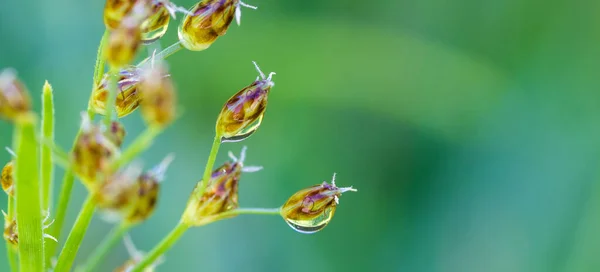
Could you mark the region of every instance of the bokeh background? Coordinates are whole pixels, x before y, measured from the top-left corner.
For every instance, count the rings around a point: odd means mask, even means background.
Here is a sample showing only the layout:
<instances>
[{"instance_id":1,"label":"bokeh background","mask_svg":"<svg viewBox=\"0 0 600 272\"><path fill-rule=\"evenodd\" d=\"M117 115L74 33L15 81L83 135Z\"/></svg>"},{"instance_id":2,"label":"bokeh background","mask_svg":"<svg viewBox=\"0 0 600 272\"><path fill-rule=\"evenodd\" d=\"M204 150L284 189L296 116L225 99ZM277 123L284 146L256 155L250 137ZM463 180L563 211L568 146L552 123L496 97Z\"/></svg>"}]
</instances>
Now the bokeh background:
<instances>
[{"instance_id":1,"label":"bokeh background","mask_svg":"<svg viewBox=\"0 0 600 272\"><path fill-rule=\"evenodd\" d=\"M224 144L216 164L224 162L228 149L237 154L243 145L249 146L247 163L265 166L262 172L244 175L239 199L245 207L273 207L282 204L295 190L330 179L333 172L338 172L338 185L354 185L360 192L344 194L332 224L314 236L296 233L277 216L242 216L190 231L168 253L160 271L600 271L600 67L600 1L517 0L493 1L457 0L348 1L336 0L253 0L259 10L244 9L241 27L234 26L206 52L180 52L168 59L185 114L140 158L149 167L172 151L178 156L169 171L155 215L131 234L139 249L150 250L176 223L195 182L200 179L213 135L214 121L225 99L256 78L251 61L256 60L266 72L277 71L265 121L259 131L244 143ZM103 31L102 15L103 1L47 0L2 1L0 12L0 67L15 67L36 98L46 78L55 86L58 144L69 147L88 99L97 44ZM112 227L96 215L77 259L82 262ZM127 253L121 244L111 254L101 269L107 272L127 259ZM86 194L82 185L76 184L67 224L73 221ZM138 113L122 119L129 131L128 143L144 128ZM12 126L0 121L0 145L10 145ZM161 42L164 48L176 40L177 19ZM7 271L4 246L0 248L0 271ZM180 5L191 6L195 1L179 0ZM0 152L2 164L10 158L5 152ZM59 182L62 176L60 168L55 175ZM6 203L2 193L0 203Z\"/></svg>"}]
</instances>

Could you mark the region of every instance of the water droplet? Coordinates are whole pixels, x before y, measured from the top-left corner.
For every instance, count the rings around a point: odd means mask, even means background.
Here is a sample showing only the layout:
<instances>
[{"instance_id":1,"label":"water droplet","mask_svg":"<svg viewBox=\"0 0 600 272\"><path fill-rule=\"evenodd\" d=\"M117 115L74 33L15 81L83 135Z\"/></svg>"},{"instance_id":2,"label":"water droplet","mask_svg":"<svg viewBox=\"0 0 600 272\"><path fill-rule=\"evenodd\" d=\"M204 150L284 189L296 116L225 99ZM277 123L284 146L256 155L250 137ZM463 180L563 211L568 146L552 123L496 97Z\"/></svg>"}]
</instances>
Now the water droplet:
<instances>
[{"instance_id":1,"label":"water droplet","mask_svg":"<svg viewBox=\"0 0 600 272\"><path fill-rule=\"evenodd\" d=\"M337 206L332 206L327 208L321 213L316 216L306 215L300 216L297 218L285 218L286 223L293 229L300 233L309 234L315 233L325 228L332 219Z\"/></svg>"}]
</instances>

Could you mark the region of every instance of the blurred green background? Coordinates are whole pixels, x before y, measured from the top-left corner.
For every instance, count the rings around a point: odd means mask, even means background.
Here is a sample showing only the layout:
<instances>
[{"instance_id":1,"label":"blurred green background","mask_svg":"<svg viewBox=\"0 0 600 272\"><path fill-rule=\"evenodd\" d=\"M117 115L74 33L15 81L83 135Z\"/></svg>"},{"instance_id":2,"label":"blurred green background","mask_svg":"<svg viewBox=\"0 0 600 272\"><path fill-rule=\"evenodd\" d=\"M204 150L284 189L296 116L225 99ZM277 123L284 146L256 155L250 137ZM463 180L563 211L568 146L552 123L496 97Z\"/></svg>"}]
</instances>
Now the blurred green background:
<instances>
[{"instance_id":1,"label":"blurred green background","mask_svg":"<svg viewBox=\"0 0 600 272\"><path fill-rule=\"evenodd\" d=\"M253 0L258 10L244 9L241 27L234 26L208 50L201 52L182 51L168 59L185 113L141 158L148 168L170 152L177 154L160 196L158 211L150 220L131 231L137 247L149 251L176 223L195 182L200 179L213 135L215 118L226 98L253 81L257 74L250 61L256 60L265 72L277 71L265 120L259 131L245 142L223 145L217 164L224 162L228 149L237 154L243 145L249 146L247 164L264 165L264 171L243 175L239 194L242 207L272 207L282 204L294 191L329 179L337 171L339 185L356 187L360 192L345 194L330 226L315 235L296 234L277 216L242 216L190 231L168 253L159 271L600 271L600 93L600 1L517 0L493 1L458 0L348 1L337 0ZM15 67L36 98L46 78L53 84L56 96L57 142L68 148L75 134L89 94L96 47L103 30L102 15L103 1L13 1L3 0L0 15L0 67ZM82 262L112 226L96 215L77 259ZM81 184L76 184L67 224L72 223L86 194ZM126 250L119 244L102 267L107 272L127 259ZM129 143L144 127L138 113L123 119L129 130ZM10 145L12 126L0 122L0 145ZM177 19L161 42L164 48L176 40ZM4 246L0 248L0 271L7 271ZM6 152L0 152L0 163L10 159ZM195 2L179 0L177 4L189 7ZM0 203L7 203L2 193ZM63 171L57 170L58 181Z\"/></svg>"}]
</instances>

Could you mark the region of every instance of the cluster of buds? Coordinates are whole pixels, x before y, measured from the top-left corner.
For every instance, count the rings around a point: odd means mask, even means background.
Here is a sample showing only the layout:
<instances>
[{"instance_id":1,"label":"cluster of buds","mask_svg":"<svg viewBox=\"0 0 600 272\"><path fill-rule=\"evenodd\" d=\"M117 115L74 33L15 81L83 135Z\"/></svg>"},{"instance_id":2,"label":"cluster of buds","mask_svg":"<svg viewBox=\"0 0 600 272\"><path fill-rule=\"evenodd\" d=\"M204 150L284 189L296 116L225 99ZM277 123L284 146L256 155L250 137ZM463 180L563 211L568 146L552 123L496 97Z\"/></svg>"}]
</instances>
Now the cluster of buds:
<instances>
[{"instance_id":1,"label":"cluster of buds","mask_svg":"<svg viewBox=\"0 0 600 272\"><path fill-rule=\"evenodd\" d=\"M14 196L14 189L13 168L13 161L9 161L3 168L0 177L0 183L2 188L10 198Z\"/></svg>"},{"instance_id":2,"label":"cluster of buds","mask_svg":"<svg viewBox=\"0 0 600 272\"><path fill-rule=\"evenodd\" d=\"M18 240L17 223L15 218L10 218L7 214L2 211L5 221L4 228L3 237L8 243L16 248L18 245Z\"/></svg>"},{"instance_id":3,"label":"cluster of buds","mask_svg":"<svg viewBox=\"0 0 600 272\"><path fill-rule=\"evenodd\" d=\"M223 107L218 117L216 125L216 132L221 138L221 142L233 142L243 140L252 135L259 127L262 121L266 109L268 96L269 93L274 84L271 77L276 74L271 72L267 78L255 62L254 63L259 75L253 83L239 91L228 100Z\"/></svg>"},{"instance_id":4,"label":"cluster of buds","mask_svg":"<svg viewBox=\"0 0 600 272\"><path fill-rule=\"evenodd\" d=\"M239 207L238 198L238 188L242 172L254 172L259 171L263 167L253 166L244 166L246 146L242 150L239 158L236 158L230 151L229 156L232 161L225 162L223 165L214 170L206 184L206 188L200 196L199 189L203 182L198 182L188 202L183 218L184 222L191 226L200 226L214 221L215 217L225 212L233 210Z\"/></svg>"},{"instance_id":5,"label":"cluster of buds","mask_svg":"<svg viewBox=\"0 0 600 272\"><path fill-rule=\"evenodd\" d=\"M73 148L70 158L73 169L88 188L94 188L97 179L99 175L106 176L110 175L110 164L120 156L119 147L110 139L115 139L119 135L112 135L106 132L106 128L102 126L92 124L87 115L83 114L83 118L81 126L81 133L77 139Z\"/></svg>"},{"instance_id":6,"label":"cluster of buds","mask_svg":"<svg viewBox=\"0 0 600 272\"><path fill-rule=\"evenodd\" d=\"M141 79L141 69L134 66L130 66L121 70L120 69L117 85L118 94L116 100L115 108L118 116L120 118L128 115L138 108L141 102L141 95L138 89L138 86ZM91 106L94 112L99 114L106 115L106 104L109 94L109 88L110 74L106 73L103 77L99 84L94 89L92 96L92 101Z\"/></svg>"},{"instance_id":7,"label":"cluster of buds","mask_svg":"<svg viewBox=\"0 0 600 272\"><path fill-rule=\"evenodd\" d=\"M331 220L339 203L339 198L344 192L351 191L358 191L350 187L338 188L335 184L335 173L330 184L325 181L323 183L312 186L297 192L288 199L281 209L281 215L291 228L302 233L314 233L324 228Z\"/></svg>"},{"instance_id":8,"label":"cluster of buds","mask_svg":"<svg viewBox=\"0 0 600 272\"><path fill-rule=\"evenodd\" d=\"M235 16L238 24L240 24L241 14L240 6L256 9L256 7L248 5L238 0L202 0L191 8L190 13L183 20L178 30L179 39L183 46L189 50L198 51L207 49L211 44L215 42L218 37L225 34Z\"/></svg>"},{"instance_id":9,"label":"cluster of buds","mask_svg":"<svg viewBox=\"0 0 600 272\"><path fill-rule=\"evenodd\" d=\"M97 205L109 215L119 220L123 220L131 225L145 220L151 216L156 207L160 186L168 166L173 159L173 156L168 156L158 165L149 171L142 173L141 168L136 166L131 166L125 170L105 178L94 193L94 197Z\"/></svg>"},{"instance_id":10,"label":"cluster of buds","mask_svg":"<svg viewBox=\"0 0 600 272\"><path fill-rule=\"evenodd\" d=\"M0 118L12 121L16 121L21 116L29 112L31 108L31 101L26 87L17 79L15 70L10 69L5 69L0 72Z\"/></svg>"}]
</instances>

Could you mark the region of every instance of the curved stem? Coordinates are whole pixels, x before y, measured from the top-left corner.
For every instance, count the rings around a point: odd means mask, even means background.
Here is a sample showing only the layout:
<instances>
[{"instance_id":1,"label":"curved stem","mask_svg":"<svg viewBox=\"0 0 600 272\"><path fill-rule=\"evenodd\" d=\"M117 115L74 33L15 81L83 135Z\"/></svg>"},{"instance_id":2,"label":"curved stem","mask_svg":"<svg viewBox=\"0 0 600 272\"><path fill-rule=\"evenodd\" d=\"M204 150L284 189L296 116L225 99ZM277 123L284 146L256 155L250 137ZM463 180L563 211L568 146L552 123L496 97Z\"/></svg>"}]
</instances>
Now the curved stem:
<instances>
[{"instance_id":1,"label":"curved stem","mask_svg":"<svg viewBox=\"0 0 600 272\"><path fill-rule=\"evenodd\" d=\"M196 196L197 198L201 198L211 177L212 169L214 166L215 162L221 142L221 136L217 134L214 139L213 142L209 156L205 168L203 176L203 179L199 182L200 184L199 188L196 192Z\"/></svg>"},{"instance_id":2,"label":"curved stem","mask_svg":"<svg viewBox=\"0 0 600 272\"><path fill-rule=\"evenodd\" d=\"M65 272L70 271L72 265L76 256L77 252L93 216L96 206L95 202L91 194L89 195L84 204L66 241L64 246L59 256L57 264L54 270L58 272L65 271Z\"/></svg>"},{"instance_id":3,"label":"curved stem","mask_svg":"<svg viewBox=\"0 0 600 272\"><path fill-rule=\"evenodd\" d=\"M160 60L165 59L170 56L184 48L179 40L173 44L163 50L155 55L154 58L158 59ZM140 62L137 66L140 67L150 60L153 57L151 56L147 58L146 58Z\"/></svg>"},{"instance_id":4,"label":"curved stem","mask_svg":"<svg viewBox=\"0 0 600 272\"><path fill-rule=\"evenodd\" d=\"M136 138L132 144L127 147L124 152L120 155L118 159L113 162L110 168L114 171L118 169L122 166L128 163L140 153L146 150L152 143L154 139L163 129L162 127L154 126L148 126L145 131Z\"/></svg>"},{"instance_id":5,"label":"curved stem","mask_svg":"<svg viewBox=\"0 0 600 272\"><path fill-rule=\"evenodd\" d=\"M92 254L82 271L86 271L90 272L96 270L98 266L105 257L118 241L120 241L123 236L131 227L131 225L126 223L121 223L113 228L109 234L105 237L100 245L96 249Z\"/></svg>"},{"instance_id":6,"label":"curved stem","mask_svg":"<svg viewBox=\"0 0 600 272\"><path fill-rule=\"evenodd\" d=\"M177 242L189 227L188 225L180 221L175 227L150 253L145 256L143 260L138 263L130 272L141 272L146 267L151 265L161 256L168 250L170 249L175 242Z\"/></svg>"}]
</instances>

